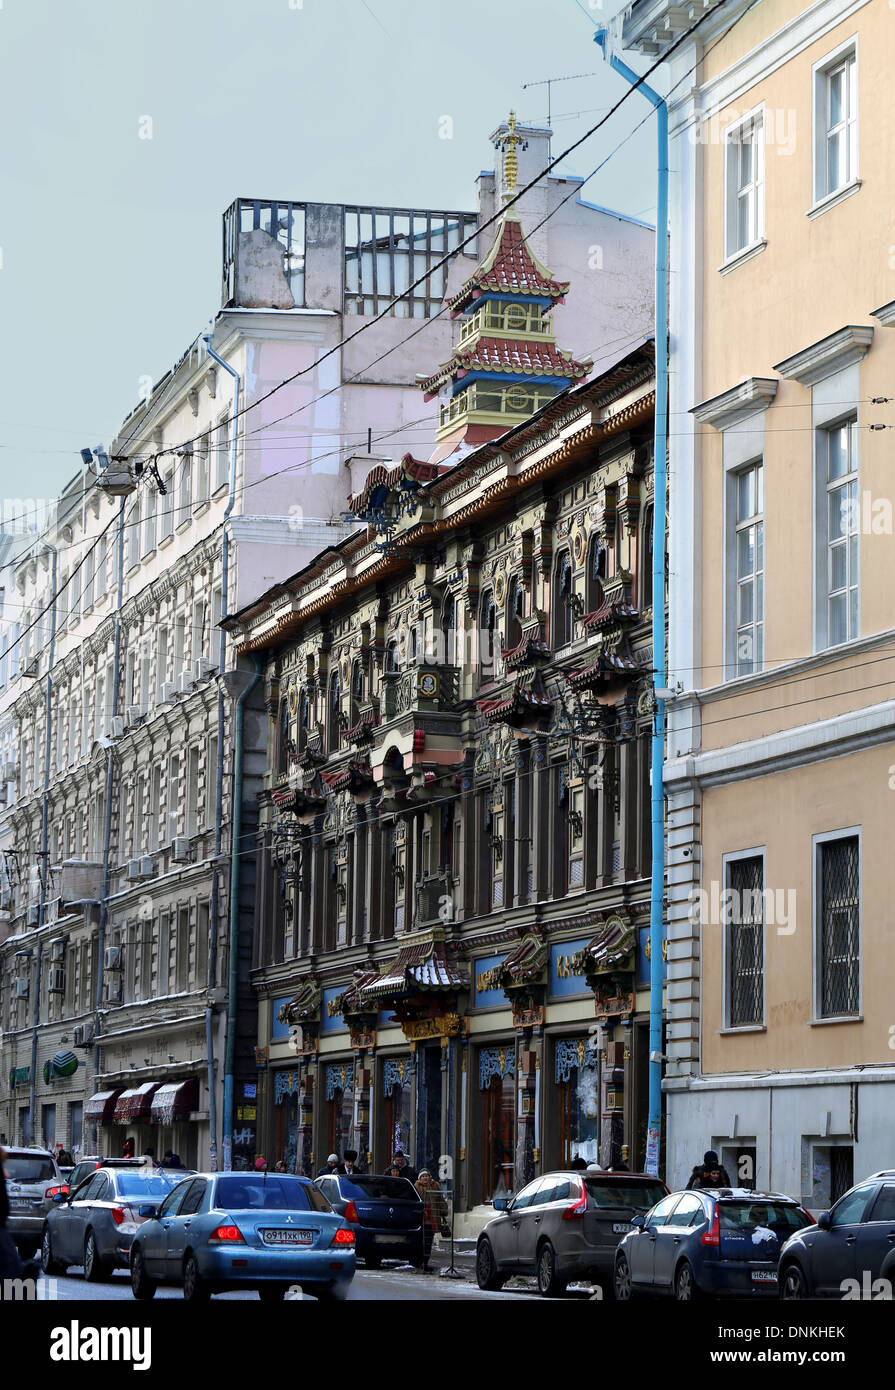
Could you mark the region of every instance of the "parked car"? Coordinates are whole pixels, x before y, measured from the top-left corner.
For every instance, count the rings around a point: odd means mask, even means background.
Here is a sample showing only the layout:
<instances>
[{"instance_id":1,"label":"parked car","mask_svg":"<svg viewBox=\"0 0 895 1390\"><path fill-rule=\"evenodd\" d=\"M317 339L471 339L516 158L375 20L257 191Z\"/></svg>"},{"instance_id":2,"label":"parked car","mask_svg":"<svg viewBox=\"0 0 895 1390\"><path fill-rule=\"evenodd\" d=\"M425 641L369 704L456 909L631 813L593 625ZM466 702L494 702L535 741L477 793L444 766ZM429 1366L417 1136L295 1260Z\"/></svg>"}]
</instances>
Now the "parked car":
<instances>
[{"instance_id":1,"label":"parked car","mask_svg":"<svg viewBox=\"0 0 895 1390\"><path fill-rule=\"evenodd\" d=\"M9 1203L8 1232L24 1257L30 1257L40 1246L42 1227L57 1195L68 1193L54 1156L49 1150L33 1147L6 1147L5 1168Z\"/></svg>"},{"instance_id":2,"label":"parked car","mask_svg":"<svg viewBox=\"0 0 895 1390\"><path fill-rule=\"evenodd\" d=\"M632 1230L621 1241L615 1258L614 1289L618 1301L628 1300L637 1292L672 1295L679 1301L692 1301L701 1295L746 1297L778 1294L777 1267L782 1245L797 1231L813 1225L813 1218L793 1199L785 1195L730 1188L695 1190L669 1194L644 1216L634 1219Z\"/></svg>"},{"instance_id":3,"label":"parked car","mask_svg":"<svg viewBox=\"0 0 895 1390\"><path fill-rule=\"evenodd\" d=\"M843 1298L847 1294L868 1299L882 1292L872 1286L879 1280L889 1281L882 1291L890 1296L895 1280L895 1170L882 1170L852 1188L837 1201L831 1209L820 1214L816 1224L795 1234L788 1240L781 1253L779 1271L781 1298L788 1300L821 1297Z\"/></svg>"},{"instance_id":4,"label":"parked car","mask_svg":"<svg viewBox=\"0 0 895 1390\"><path fill-rule=\"evenodd\" d=\"M154 1199L161 1200L181 1178L146 1165L134 1167L102 1167L89 1173L79 1187L60 1197L44 1221L41 1236L41 1264L45 1273L63 1272L69 1265L82 1265L85 1279L92 1282L104 1279L117 1267L128 1267L130 1244L145 1217L140 1214L141 1208Z\"/></svg>"},{"instance_id":5,"label":"parked car","mask_svg":"<svg viewBox=\"0 0 895 1390\"><path fill-rule=\"evenodd\" d=\"M538 1178L511 1197L496 1197L492 1205L499 1214L486 1224L477 1241L476 1270L478 1285L484 1290L499 1289L512 1274L536 1272L539 1291L546 1296L560 1296L572 1279L588 1279L597 1282L610 1294L616 1246L637 1214L647 1211L668 1190L661 1181L648 1175L611 1172L558 1171Z\"/></svg>"},{"instance_id":6,"label":"parked car","mask_svg":"<svg viewBox=\"0 0 895 1390\"><path fill-rule=\"evenodd\" d=\"M131 1158L115 1157L106 1157L99 1155L88 1155L82 1157L74 1167L71 1172L68 1185L72 1191L81 1184L87 1176L101 1167L110 1168L151 1168L155 1166L154 1162L151 1158L144 1156ZM181 1177L185 1176L185 1172L179 1171L177 1175Z\"/></svg>"},{"instance_id":7,"label":"parked car","mask_svg":"<svg viewBox=\"0 0 895 1390\"><path fill-rule=\"evenodd\" d=\"M400 1258L418 1266L424 1262L423 1223L424 1205L414 1185L407 1178L375 1175L329 1175L318 1178L316 1183L334 1210L354 1228L356 1254L364 1260L367 1267L377 1268L384 1257Z\"/></svg>"},{"instance_id":8,"label":"parked car","mask_svg":"<svg viewBox=\"0 0 895 1390\"><path fill-rule=\"evenodd\" d=\"M281 1301L292 1284L319 1298L342 1298L355 1273L355 1233L310 1179L267 1173L200 1174L182 1182L155 1208L142 1208L149 1218L135 1236L130 1255L131 1285L136 1299L152 1299L158 1283L181 1283L185 1300L201 1303L214 1293L238 1289L255 1289L263 1301Z\"/></svg>"}]
</instances>

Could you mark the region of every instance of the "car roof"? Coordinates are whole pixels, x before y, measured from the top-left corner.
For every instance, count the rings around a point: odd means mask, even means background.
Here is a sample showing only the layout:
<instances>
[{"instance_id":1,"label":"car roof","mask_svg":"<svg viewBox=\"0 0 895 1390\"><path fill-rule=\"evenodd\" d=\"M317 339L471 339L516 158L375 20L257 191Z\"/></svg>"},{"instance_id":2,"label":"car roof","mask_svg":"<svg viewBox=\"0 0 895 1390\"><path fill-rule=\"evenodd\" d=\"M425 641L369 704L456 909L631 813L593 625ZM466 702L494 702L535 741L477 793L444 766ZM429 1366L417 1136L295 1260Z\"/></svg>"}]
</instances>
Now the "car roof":
<instances>
[{"instance_id":1,"label":"car roof","mask_svg":"<svg viewBox=\"0 0 895 1390\"><path fill-rule=\"evenodd\" d=\"M763 1191L740 1188L727 1187L714 1189L689 1189L699 1195L723 1201L730 1200L755 1202L770 1201L779 1202L799 1206L798 1200L787 1194L773 1191Z\"/></svg>"},{"instance_id":2,"label":"car roof","mask_svg":"<svg viewBox=\"0 0 895 1390\"><path fill-rule=\"evenodd\" d=\"M8 1157L19 1156L33 1156L51 1158L55 1163L55 1155L49 1150L36 1146L21 1146L3 1145L4 1152Z\"/></svg>"}]
</instances>

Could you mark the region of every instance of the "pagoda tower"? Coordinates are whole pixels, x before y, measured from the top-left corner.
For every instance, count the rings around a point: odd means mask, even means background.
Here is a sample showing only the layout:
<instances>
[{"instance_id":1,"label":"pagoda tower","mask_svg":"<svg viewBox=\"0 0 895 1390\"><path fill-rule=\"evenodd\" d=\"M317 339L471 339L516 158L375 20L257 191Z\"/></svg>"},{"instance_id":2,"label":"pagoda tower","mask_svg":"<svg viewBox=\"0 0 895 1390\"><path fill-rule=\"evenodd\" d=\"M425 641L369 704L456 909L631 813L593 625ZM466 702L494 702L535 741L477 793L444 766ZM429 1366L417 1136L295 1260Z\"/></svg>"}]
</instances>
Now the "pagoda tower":
<instances>
[{"instance_id":1,"label":"pagoda tower","mask_svg":"<svg viewBox=\"0 0 895 1390\"><path fill-rule=\"evenodd\" d=\"M441 401L436 450L428 462L435 463L494 438L525 420L568 386L589 376L591 361L580 362L556 346L551 320L552 309L563 301L570 284L558 282L531 251L516 213L508 207L502 214L490 252L447 304L452 318L463 318L459 341L450 358L433 375L419 381L428 401L438 395ZM504 201L514 198L517 171L515 115L511 112L505 137Z\"/></svg>"}]
</instances>

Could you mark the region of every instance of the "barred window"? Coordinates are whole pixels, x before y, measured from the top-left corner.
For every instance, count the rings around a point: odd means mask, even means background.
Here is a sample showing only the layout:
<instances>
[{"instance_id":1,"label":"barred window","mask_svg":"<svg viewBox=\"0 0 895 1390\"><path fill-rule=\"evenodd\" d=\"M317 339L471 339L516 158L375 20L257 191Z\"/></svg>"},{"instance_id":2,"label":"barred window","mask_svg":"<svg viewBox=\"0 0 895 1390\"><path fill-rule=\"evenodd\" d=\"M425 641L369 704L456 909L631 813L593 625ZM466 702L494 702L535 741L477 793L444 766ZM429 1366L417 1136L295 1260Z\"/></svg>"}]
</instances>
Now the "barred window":
<instances>
[{"instance_id":1,"label":"barred window","mask_svg":"<svg viewBox=\"0 0 895 1390\"><path fill-rule=\"evenodd\" d=\"M762 1024L763 1020L764 977L763 860L761 854L729 861L727 867L727 895L726 946L728 998L728 1028Z\"/></svg>"},{"instance_id":2,"label":"barred window","mask_svg":"<svg viewBox=\"0 0 895 1390\"><path fill-rule=\"evenodd\" d=\"M819 979L819 1017L835 1017L858 1013L860 1005L860 945L859 922L860 893L859 870L859 842L857 836L849 836L819 843L817 873L819 901L817 906Z\"/></svg>"}]
</instances>

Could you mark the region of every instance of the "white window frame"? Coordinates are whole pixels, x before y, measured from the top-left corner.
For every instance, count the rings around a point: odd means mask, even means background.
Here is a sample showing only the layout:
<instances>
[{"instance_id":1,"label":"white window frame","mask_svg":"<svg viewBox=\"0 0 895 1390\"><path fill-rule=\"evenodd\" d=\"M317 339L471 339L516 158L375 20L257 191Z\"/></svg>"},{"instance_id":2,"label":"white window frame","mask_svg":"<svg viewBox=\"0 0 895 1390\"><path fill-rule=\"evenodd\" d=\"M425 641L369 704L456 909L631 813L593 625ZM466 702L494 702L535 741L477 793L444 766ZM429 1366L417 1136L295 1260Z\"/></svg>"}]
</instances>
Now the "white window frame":
<instances>
[{"instance_id":1,"label":"white window frame","mask_svg":"<svg viewBox=\"0 0 895 1390\"><path fill-rule=\"evenodd\" d=\"M857 36L853 36L812 66L813 178L813 211L834 202L860 187L859 168L860 117L858 84L860 74ZM844 126L846 138L846 176L843 182L830 188L828 172L828 151L831 129L829 108L830 100L830 79L836 72L851 65L852 78L847 75L845 85L846 105L845 120L839 126Z\"/></svg>"},{"instance_id":2,"label":"white window frame","mask_svg":"<svg viewBox=\"0 0 895 1390\"><path fill-rule=\"evenodd\" d=\"M812 1013L811 1024L816 1025L863 1021L863 948L864 944L863 903L863 851L862 828L859 824L836 830L812 835ZM858 1008L856 1014L824 1015L820 1013L822 978L822 959L821 946L822 924L821 882L820 867L823 847L838 840L856 838L858 842Z\"/></svg>"},{"instance_id":3,"label":"white window frame","mask_svg":"<svg viewBox=\"0 0 895 1390\"><path fill-rule=\"evenodd\" d=\"M766 500L766 462L763 454L745 458L725 470L724 519L724 615L723 619L725 664L724 680L745 679L765 670L766 582L767 567ZM737 540L740 530L749 525L760 525L762 534L762 565L760 570L753 570L753 585L760 580L762 617L759 623L753 618L752 629L761 628L761 661L754 661L752 672L741 674L738 669L738 600L739 582L737 556ZM738 518L739 477L755 468L762 469L762 508L743 523Z\"/></svg>"},{"instance_id":4,"label":"white window frame","mask_svg":"<svg viewBox=\"0 0 895 1390\"><path fill-rule=\"evenodd\" d=\"M765 244L765 177L766 171L765 148L764 106L763 103L723 130L724 154L724 264L736 261ZM744 191L751 191L754 201L754 210L750 230L754 232L741 246L738 239L739 205ZM750 133L753 150L753 177L747 185L739 185L739 154L745 133Z\"/></svg>"},{"instance_id":5,"label":"white window frame","mask_svg":"<svg viewBox=\"0 0 895 1390\"><path fill-rule=\"evenodd\" d=\"M860 522L861 492L860 428L857 416L853 412L838 419L831 419L815 427L815 514L814 537L816 651L827 650L835 646L844 646L860 637L861 597L860 569L861 531ZM847 534L842 538L837 538L836 545L844 544L846 552L846 571L847 621L850 628L848 596L853 588L857 591L857 615L855 632L848 631L844 642L833 643L830 638L829 606L831 598L831 544L829 534L829 496L831 491L840 489L854 481L855 505L850 518ZM828 480L828 464L831 433L843 428L849 431L848 442L850 472L832 481ZM856 536L856 574L852 575L849 557L849 539ZM857 458L853 459L851 453L853 440L857 449ZM853 436L849 429L853 424L856 428Z\"/></svg>"}]
</instances>

